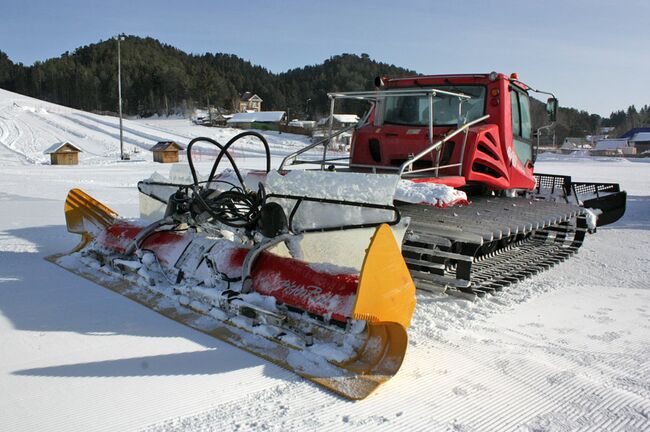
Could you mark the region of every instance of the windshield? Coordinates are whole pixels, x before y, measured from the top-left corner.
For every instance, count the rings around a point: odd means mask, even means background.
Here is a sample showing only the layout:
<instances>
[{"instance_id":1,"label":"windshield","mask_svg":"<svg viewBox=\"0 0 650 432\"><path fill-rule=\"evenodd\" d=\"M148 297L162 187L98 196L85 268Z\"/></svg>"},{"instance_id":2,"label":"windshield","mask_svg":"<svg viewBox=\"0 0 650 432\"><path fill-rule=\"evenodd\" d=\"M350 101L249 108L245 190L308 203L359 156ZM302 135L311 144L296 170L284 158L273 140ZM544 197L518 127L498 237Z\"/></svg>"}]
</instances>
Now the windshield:
<instances>
[{"instance_id":1,"label":"windshield","mask_svg":"<svg viewBox=\"0 0 650 432\"><path fill-rule=\"evenodd\" d=\"M385 101L383 123L413 126L429 126L429 105L428 96L388 96ZM443 85L434 88L467 95L472 99L463 101L461 116L467 121L472 121L484 115L485 105L485 97L486 87L477 85L455 86ZM434 125L458 125L458 114L459 98L445 95L438 95L433 98Z\"/></svg>"}]
</instances>

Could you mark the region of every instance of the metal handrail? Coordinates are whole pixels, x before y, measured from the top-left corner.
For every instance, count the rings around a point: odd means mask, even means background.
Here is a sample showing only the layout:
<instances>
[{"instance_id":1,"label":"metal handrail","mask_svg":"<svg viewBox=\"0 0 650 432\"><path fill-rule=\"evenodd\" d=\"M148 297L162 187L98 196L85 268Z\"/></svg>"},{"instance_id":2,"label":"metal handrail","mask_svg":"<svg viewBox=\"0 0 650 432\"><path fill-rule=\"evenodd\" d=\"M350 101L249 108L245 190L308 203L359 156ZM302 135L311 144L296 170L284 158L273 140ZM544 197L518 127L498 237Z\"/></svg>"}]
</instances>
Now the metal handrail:
<instances>
[{"instance_id":1,"label":"metal handrail","mask_svg":"<svg viewBox=\"0 0 650 432\"><path fill-rule=\"evenodd\" d=\"M462 99L471 99L471 96L460 93L451 92L434 88L430 88L426 89L396 89L367 91L343 92L336 92L328 93L328 97L333 98L367 100L377 100L381 97L386 96L427 96L431 94L435 95L440 94L442 95L458 97Z\"/></svg>"},{"instance_id":2,"label":"metal handrail","mask_svg":"<svg viewBox=\"0 0 650 432\"><path fill-rule=\"evenodd\" d=\"M396 171L401 178L407 169L412 166L418 160L437 149L452 138L461 133L465 132L465 137L461 151L461 163L443 166L442 168L459 166L459 174L462 175L462 160L467 137L468 128L491 117L486 115L465 124L450 132L442 139L433 144L433 98L439 94L459 98L462 105L463 100L472 99L469 95L431 88L429 89L400 89L350 92L337 92L327 93L331 101L329 122L328 126L329 132L328 136L314 143L287 155L281 162L279 169L281 172L287 166L294 164L319 163L324 171L326 163L346 158L327 159L328 144L337 136L354 129L366 122L372 110L372 106L357 124L333 132L334 103L337 98L363 100L370 102L374 107L377 101L388 96L427 96L429 100L429 138L430 146L402 164L399 168L395 167L383 167L367 166L367 168ZM323 155L321 160L308 161L304 160L297 160L298 156L320 145L323 145ZM435 175L438 176L440 153L436 160L436 167L408 171L414 173L435 170ZM346 164L332 163L328 165L341 166ZM350 167L358 165L347 163ZM459 103L459 117L460 115L461 107Z\"/></svg>"},{"instance_id":3,"label":"metal handrail","mask_svg":"<svg viewBox=\"0 0 650 432\"><path fill-rule=\"evenodd\" d=\"M486 115L467 123L448 134L442 139L405 162L399 167L366 165L360 164L350 164L332 163L329 165L338 166L345 166L376 169L388 171L397 171L401 178L405 172L411 174L435 170L437 175L438 170L458 166L462 169L462 157L464 153L464 144L461 150L461 162L456 164L450 164L415 170L406 171L406 168L413 165L415 161L420 159L429 153L435 150L444 143L459 134L465 132L468 128L489 118L491 115ZM279 169L283 169L285 161L294 155L296 156L320 144L329 138L327 138L304 148L286 157ZM300 163L320 163L323 165L327 162L332 162L339 160L349 159L349 157L341 157L329 160L303 161L294 161ZM345 130L349 130L350 127ZM465 145L466 136L464 142Z\"/></svg>"},{"instance_id":4,"label":"metal handrail","mask_svg":"<svg viewBox=\"0 0 650 432\"><path fill-rule=\"evenodd\" d=\"M490 116L489 114L481 117L472 121L467 123L448 134L442 139L438 141L416 155L412 158L406 161L400 166L399 172L400 178L409 166L410 168L415 162L436 149L449 140L460 133L466 130L470 127L483 121L489 118Z\"/></svg>"},{"instance_id":5,"label":"metal handrail","mask_svg":"<svg viewBox=\"0 0 650 432\"><path fill-rule=\"evenodd\" d=\"M282 171L285 165L291 160L295 160L297 156L298 156L314 148L324 144L326 142L331 141L331 139L336 137L355 128L356 128L357 124L355 124L342 129L329 135L318 141L300 149L286 156L282 161L278 170ZM320 162L322 161L314 161L314 163Z\"/></svg>"},{"instance_id":6,"label":"metal handrail","mask_svg":"<svg viewBox=\"0 0 650 432\"><path fill-rule=\"evenodd\" d=\"M457 167L463 165L460 163L453 163L455 164L439 165L433 166L431 167L413 170L409 170L404 174L407 175L425 172L432 171L436 171L436 176L437 178L437 173L439 169L443 169Z\"/></svg>"}]
</instances>

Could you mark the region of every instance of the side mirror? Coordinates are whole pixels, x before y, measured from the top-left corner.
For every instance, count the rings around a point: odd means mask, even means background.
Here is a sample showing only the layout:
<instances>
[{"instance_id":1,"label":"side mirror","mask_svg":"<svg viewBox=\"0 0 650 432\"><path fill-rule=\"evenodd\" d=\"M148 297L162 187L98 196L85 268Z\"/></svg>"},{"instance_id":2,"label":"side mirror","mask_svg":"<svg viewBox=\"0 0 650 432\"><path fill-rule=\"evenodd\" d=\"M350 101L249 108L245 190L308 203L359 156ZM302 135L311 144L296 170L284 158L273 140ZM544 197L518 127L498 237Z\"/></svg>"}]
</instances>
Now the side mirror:
<instances>
[{"instance_id":1,"label":"side mirror","mask_svg":"<svg viewBox=\"0 0 650 432\"><path fill-rule=\"evenodd\" d=\"M552 98L548 98L546 105L546 110L549 115L549 118L551 122L555 122L557 117L558 103L558 99L551 97Z\"/></svg>"}]
</instances>

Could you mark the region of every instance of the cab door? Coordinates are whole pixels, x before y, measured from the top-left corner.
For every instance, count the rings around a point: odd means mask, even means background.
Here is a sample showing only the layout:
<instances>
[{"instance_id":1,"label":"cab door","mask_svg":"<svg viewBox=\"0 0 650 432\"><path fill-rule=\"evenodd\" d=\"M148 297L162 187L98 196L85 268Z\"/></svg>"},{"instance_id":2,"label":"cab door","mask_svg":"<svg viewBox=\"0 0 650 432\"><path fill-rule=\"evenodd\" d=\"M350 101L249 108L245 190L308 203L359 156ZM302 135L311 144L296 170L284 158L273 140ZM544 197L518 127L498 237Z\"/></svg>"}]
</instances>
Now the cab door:
<instances>
[{"instance_id":1,"label":"cab door","mask_svg":"<svg viewBox=\"0 0 650 432\"><path fill-rule=\"evenodd\" d=\"M533 164L534 166L533 153L532 128L530 110L530 102L528 94L515 86L509 85L512 119L512 147L508 149L508 156L511 162L511 183L512 188L522 188L529 189L534 187Z\"/></svg>"},{"instance_id":2,"label":"cab door","mask_svg":"<svg viewBox=\"0 0 650 432\"><path fill-rule=\"evenodd\" d=\"M530 103L528 95L524 92L519 90L511 85L510 90L512 113L512 129L513 139L516 155L523 166L533 163L532 130L530 112Z\"/></svg>"}]
</instances>

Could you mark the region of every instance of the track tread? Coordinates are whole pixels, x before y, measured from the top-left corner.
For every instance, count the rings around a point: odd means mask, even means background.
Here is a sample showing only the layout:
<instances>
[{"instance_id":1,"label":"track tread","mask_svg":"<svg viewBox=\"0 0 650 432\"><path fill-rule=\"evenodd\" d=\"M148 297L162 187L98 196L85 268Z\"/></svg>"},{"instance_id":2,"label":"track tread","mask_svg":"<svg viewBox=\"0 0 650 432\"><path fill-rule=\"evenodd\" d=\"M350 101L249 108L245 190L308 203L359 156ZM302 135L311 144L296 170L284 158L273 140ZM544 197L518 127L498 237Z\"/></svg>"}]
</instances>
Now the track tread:
<instances>
[{"instance_id":1,"label":"track tread","mask_svg":"<svg viewBox=\"0 0 650 432\"><path fill-rule=\"evenodd\" d=\"M403 245L403 253L416 285L424 290L433 291L431 285L439 285L440 291L470 299L496 293L506 287L544 271L574 255L582 244L586 229L582 208L574 204L534 198L513 198L475 197L469 206L455 207L441 209L417 204L398 204L401 214L411 218L410 233ZM501 241L495 250L484 249L490 244L497 241Z\"/></svg>"}]
</instances>

